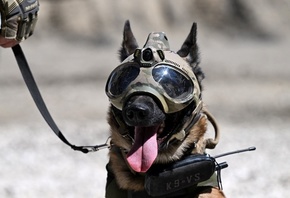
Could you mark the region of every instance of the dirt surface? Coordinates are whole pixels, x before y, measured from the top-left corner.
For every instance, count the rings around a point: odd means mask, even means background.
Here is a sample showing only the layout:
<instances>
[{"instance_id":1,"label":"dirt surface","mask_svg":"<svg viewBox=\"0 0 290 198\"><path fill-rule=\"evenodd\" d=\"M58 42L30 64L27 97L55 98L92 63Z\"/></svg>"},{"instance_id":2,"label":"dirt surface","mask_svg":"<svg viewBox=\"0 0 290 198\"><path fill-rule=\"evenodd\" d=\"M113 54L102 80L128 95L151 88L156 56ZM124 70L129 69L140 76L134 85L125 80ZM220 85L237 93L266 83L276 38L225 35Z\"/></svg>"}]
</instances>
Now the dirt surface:
<instances>
[{"instance_id":1,"label":"dirt surface","mask_svg":"<svg viewBox=\"0 0 290 198\"><path fill-rule=\"evenodd\" d=\"M213 151L209 151L212 155L256 145L257 151L223 158L218 161L228 161L229 167L222 171L223 186L227 197L241 198L246 197L260 198L269 197L288 197L290 187L290 173L288 156L290 148L290 89L290 65L290 34L282 27L276 30L279 34L270 39L261 39L256 37L230 36L214 31L203 24L199 25L198 39L201 52L202 67L206 75L204 95L204 100L208 108L215 116L221 128L222 138L217 148ZM91 197L104 197L104 192L106 177L107 150L85 155L72 150L61 142L50 130L38 112L22 80L12 53L11 49L0 49L0 197L10 198L63 197L68 198ZM102 44L63 37L63 31L56 32L48 37L49 33L40 31L22 45L46 103L57 123L69 141L77 145L90 145L104 143L109 134L106 116L108 101L104 91L106 79L112 69L118 65L117 52L120 45L123 22L132 16L128 14L117 19L121 22L114 26L114 32L108 29L104 30L111 40L109 44ZM173 50L177 50L187 35L191 24L189 19L178 29L167 27L163 29L161 23L147 24L145 28L133 17L132 26L141 47L149 32L158 29L166 32ZM44 26L46 20L42 19L40 27Z\"/></svg>"}]
</instances>

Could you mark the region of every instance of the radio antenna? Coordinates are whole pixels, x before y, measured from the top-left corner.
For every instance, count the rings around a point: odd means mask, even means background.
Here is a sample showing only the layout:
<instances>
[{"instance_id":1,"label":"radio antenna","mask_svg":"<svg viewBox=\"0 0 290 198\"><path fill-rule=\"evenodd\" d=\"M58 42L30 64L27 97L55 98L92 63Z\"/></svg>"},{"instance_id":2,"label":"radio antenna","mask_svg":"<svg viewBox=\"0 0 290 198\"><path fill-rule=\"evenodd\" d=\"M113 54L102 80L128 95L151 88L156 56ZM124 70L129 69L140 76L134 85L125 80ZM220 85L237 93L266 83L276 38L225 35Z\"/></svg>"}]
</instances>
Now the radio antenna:
<instances>
[{"instance_id":1,"label":"radio antenna","mask_svg":"<svg viewBox=\"0 0 290 198\"><path fill-rule=\"evenodd\" d=\"M234 151L221 154L215 156L212 158L218 158L223 157L229 155L236 154L244 152L252 151L256 150L256 147L252 146L254 147L251 147L244 149Z\"/></svg>"}]
</instances>

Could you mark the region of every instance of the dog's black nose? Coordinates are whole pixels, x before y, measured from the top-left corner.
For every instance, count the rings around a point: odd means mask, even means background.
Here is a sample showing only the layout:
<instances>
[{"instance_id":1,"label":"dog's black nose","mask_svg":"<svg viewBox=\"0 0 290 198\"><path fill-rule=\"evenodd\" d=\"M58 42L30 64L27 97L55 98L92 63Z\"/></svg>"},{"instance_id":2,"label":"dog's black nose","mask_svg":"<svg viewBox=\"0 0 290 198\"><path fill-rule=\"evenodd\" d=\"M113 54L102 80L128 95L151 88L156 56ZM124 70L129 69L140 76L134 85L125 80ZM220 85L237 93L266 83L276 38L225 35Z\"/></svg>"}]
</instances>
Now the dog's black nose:
<instances>
[{"instance_id":1,"label":"dog's black nose","mask_svg":"<svg viewBox=\"0 0 290 198\"><path fill-rule=\"evenodd\" d=\"M154 125L158 123L162 123L165 118L165 115L155 102L150 96L133 96L133 97L129 99L126 103L123 108L123 117L125 122L130 126L150 126Z\"/></svg>"},{"instance_id":2,"label":"dog's black nose","mask_svg":"<svg viewBox=\"0 0 290 198\"><path fill-rule=\"evenodd\" d=\"M126 114L127 119L128 119L134 122L140 122L142 120L146 119L148 116L150 112L150 111L147 107L141 106L132 106L128 108L127 108L125 112Z\"/></svg>"}]
</instances>

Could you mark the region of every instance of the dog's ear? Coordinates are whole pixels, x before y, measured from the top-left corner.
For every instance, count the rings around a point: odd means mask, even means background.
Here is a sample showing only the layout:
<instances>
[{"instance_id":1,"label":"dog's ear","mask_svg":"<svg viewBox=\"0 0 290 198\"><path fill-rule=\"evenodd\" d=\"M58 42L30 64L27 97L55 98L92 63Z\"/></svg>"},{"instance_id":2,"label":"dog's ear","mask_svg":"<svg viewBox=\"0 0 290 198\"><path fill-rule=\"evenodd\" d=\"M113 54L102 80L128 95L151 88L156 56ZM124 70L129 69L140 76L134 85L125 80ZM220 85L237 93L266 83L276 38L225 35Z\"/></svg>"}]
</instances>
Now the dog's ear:
<instances>
[{"instance_id":1,"label":"dog's ear","mask_svg":"<svg viewBox=\"0 0 290 198\"><path fill-rule=\"evenodd\" d=\"M121 49L119 50L119 54L121 62L126 59L129 55L133 54L136 48L138 48L138 45L131 29L129 20L128 19L125 23L124 27L123 36L123 40Z\"/></svg>"},{"instance_id":2,"label":"dog's ear","mask_svg":"<svg viewBox=\"0 0 290 198\"><path fill-rule=\"evenodd\" d=\"M181 47L181 49L176 53L180 56L186 60L189 64L189 65L193 67L193 70L196 75L198 79L198 80L200 84L203 78L204 80L204 75L199 66L198 66L200 61L199 58L199 53L198 46L196 41L197 33L197 24L195 23L193 23L189 34L184 42Z\"/></svg>"},{"instance_id":3,"label":"dog's ear","mask_svg":"<svg viewBox=\"0 0 290 198\"><path fill-rule=\"evenodd\" d=\"M176 53L180 56L186 59L189 63L191 65L198 62L199 60L198 61L199 56L198 51L198 47L196 42L197 28L197 24L195 23L193 23L191 30L189 34L186 39L182 45L180 50Z\"/></svg>"}]
</instances>

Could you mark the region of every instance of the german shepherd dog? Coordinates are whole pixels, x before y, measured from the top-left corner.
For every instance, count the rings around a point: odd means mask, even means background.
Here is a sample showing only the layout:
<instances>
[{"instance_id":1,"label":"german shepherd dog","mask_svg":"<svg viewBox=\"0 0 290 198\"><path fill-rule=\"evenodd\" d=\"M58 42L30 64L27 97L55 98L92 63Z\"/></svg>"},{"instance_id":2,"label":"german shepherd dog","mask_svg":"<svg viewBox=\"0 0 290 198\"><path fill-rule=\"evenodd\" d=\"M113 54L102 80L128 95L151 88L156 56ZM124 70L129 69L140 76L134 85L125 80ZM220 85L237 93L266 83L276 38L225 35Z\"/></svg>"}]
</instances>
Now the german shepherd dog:
<instances>
[{"instance_id":1,"label":"german shepherd dog","mask_svg":"<svg viewBox=\"0 0 290 198\"><path fill-rule=\"evenodd\" d=\"M150 34L143 48L139 48L131 29L129 21L125 22L122 46L119 52L121 63L111 74L107 82L106 91L111 103L108 113L108 121L111 132L111 145L109 153L109 162L107 166L108 174L106 188L106 198L139 197L156 197L148 194L144 188L146 175L156 166L177 162L192 154L205 154L206 148L214 149L220 136L216 133L215 139L205 139L208 121L215 123L213 118L205 109L202 102L201 85L204 75L199 65L199 54L196 39L196 23L193 23L191 30L180 50L176 52L171 51L166 35L162 32L154 32ZM219 198L226 197L216 184L208 183L204 185L198 185L191 188L183 189L183 193L163 195L159 197L186 197Z\"/></svg>"}]
</instances>

